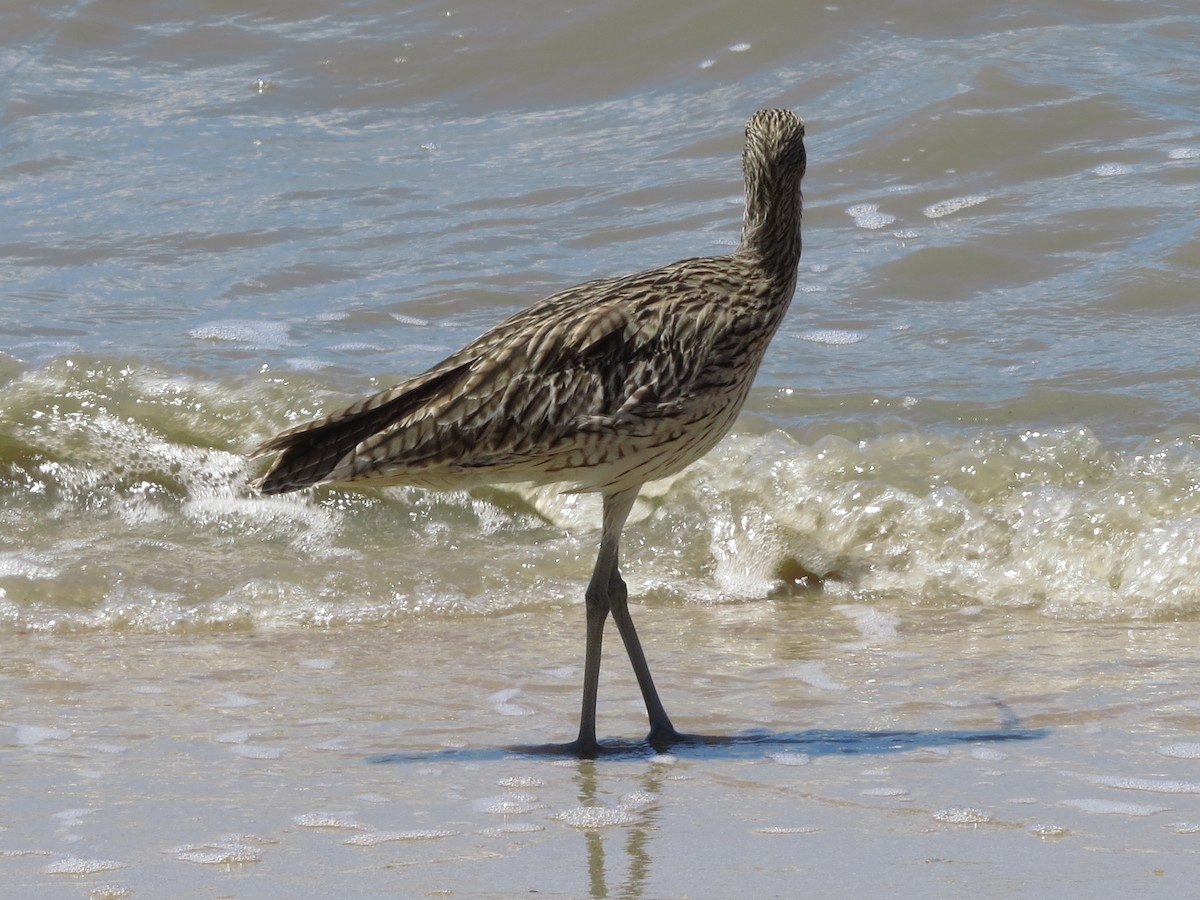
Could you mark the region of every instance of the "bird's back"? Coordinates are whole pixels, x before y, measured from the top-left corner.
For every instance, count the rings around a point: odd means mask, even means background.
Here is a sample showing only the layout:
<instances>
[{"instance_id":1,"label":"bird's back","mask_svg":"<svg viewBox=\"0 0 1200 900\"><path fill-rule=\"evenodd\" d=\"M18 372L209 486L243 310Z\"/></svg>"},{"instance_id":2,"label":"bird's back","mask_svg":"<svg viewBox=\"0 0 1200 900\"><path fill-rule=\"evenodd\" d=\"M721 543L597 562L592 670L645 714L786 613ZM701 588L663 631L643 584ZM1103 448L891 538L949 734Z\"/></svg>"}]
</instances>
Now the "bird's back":
<instances>
[{"instance_id":1,"label":"bird's back","mask_svg":"<svg viewBox=\"0 0 1200 900\"><path fill-rule=\"evenodd\" d=\"M699 258L620 278L586 283L554 295L519 312L424 373L325 418L287 431L258 447L252 455L282 452L260 484L265 493L281 492L323 482L368 481L379 484L408 484L443 489L506 481L566 482L574 490L601 490L634 485L676 472L708 451L731 426L745 398L763 354L786 309L794 287L795 271L781 281L744 254Z\"/></svg>"}]
</instances>

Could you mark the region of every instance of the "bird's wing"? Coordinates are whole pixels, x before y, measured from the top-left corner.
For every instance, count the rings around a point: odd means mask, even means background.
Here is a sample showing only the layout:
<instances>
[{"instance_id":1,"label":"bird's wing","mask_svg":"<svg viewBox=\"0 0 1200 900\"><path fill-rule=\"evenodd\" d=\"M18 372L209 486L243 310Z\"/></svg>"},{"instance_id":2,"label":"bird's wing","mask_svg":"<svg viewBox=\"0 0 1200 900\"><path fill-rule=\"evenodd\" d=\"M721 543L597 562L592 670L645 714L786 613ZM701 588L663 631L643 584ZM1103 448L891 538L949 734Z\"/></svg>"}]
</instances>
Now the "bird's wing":
<instances>
[{"instance_id":1,"label":"bird's wing","mask_svg":"<svg viewBox=\"0 0 1200 900\"><path fill-rule=\"evenodd\" d=\"M256 448L253 455L282 452L259 486L266 492L283 491L319 482L382 479L402 481L404 472L435 469L459 471L528 463L555 452L583 432L638 433L684 405L704 364L707 306L688 274L686 263L618 279L587 283L550 297L517 313L423 374L318 421L289 430Z\"/></svg>"}]
</instances>

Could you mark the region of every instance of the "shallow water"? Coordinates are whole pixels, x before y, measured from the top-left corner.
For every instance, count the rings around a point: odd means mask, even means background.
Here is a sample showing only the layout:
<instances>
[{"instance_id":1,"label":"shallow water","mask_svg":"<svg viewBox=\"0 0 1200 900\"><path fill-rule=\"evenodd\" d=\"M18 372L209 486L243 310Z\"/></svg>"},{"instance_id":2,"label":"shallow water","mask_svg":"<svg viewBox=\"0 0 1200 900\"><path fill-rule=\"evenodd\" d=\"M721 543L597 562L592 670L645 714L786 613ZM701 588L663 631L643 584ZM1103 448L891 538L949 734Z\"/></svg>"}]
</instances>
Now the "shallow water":
<instances>
[{"instance_id":1,"label":"shallow water","mask_svg":"<svg viewBox=\"0 0 1200 900\"><path fill-rule=\"evenodd\" d=\"M685 602L768 598L799 571L831 576L837 592L864 601L897 590L919 602L1033 606L1056 618L1197 615L1196 378L1197 144L1190 6L942 7L882 15L837 6L731 14L726 4L570 9L530 2L499 18L486 4L394 12L363 2L333 17L315 5L218 9L94 3L5 14L0 334L0 475L5 533L0 539L0 626L14 630L175 629L392 620L419 611L472 612L574 602L593 550L595 509L545 492L434 498L412 492L263 499L250 496L244 450L261 437L425 367L508 312L571 282L731 248L738 236L740 124L756 106L796 107L809 119L806 245L798 295L735 434L711 460L654 492L630 536L630 574L649 592Z\"/></svg>"},{"instance_id":2,"label":"shallow water","mask_svg":"<svg viewBox=\"0 0 1200 900\"><path fill-rule=\"evenodd\" d=\"M103 0L0 9L0 746L8 775L0 809L0 871L31 896L137 894L275 896L283 883L394 890L397 870L426 894L777 895L799 875L817 888L1049 896L1097 885L1119 895L1176 896L1195 874L1196 645L1200 635L1200 365L1197 361L1200 165L1195 56L1200 20L1193 3L801 4L466 4L158 3ZM498 747L571 737L578 700L583 588L598 540L596 499L518 488L441 496L403 489L255 497L243 451L265 436L417 372L524 304L577 282L733 248L741 225L741 127L756 107L795 108L807 121L805 248L797 294L734 433L701 463L645 490L627 529L622 558L651 663L680 727L723 733L921 733L934 743L892 754L822 756L811 742L753 755L561 764L496 755ZM635 740L645 727L625 662L605 660L601 734ZM1037 740L938 746L939 735L1005 727L1006 708ZM370 765L369 759L425 753L426 763ZM734 846L743 854L718 868L697 865Z\"/></svg>"},{"instance_id":3,"label":"shallow water","mask_svg":"<svg viewBox=\"0 0 1200 900\"><path fill-rule=\"evenodd\" d=\"M0 640L6 789L0 797L0 866L19 896L312 896L350 883L359 896L722 896L791 897L798 877L816 892L914 896L968 889L978 897L1050 897L1081 890L1096 896L1185 896L1200 869L1200 698L1196 657L1178 652L1189 631L1178 625L1070 625L1050 633L1036 612L939 611L900 605L834 607L698 604L646 618L665 698L681 727L699 733L747 736L740 742L579 762L509 751L516 744L571 737L579 666L572 626L529 611L495 617L194 638L124 633L6 636ZM634 740L645 732L635 684L614 653L602 684L602 734Z\"/></svg>"}]
</instances>

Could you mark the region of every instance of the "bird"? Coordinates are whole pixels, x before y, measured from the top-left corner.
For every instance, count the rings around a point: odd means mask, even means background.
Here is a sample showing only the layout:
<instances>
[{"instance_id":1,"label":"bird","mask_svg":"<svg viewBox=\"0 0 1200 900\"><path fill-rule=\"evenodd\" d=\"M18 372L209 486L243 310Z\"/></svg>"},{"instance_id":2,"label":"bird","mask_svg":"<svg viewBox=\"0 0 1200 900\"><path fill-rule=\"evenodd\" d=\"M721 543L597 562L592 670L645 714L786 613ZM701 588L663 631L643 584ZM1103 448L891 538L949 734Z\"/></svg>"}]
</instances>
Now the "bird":
<instances>
[{"instance_id":1,"label":"bird","mask_svg":"<svg viewBox=\"0 0 1200 900\"><path fill-rule=\"evenodd\" d=\"M659 696L629 611L627 588L619 570L619 547L624 526L643 483L677 473L711 450L732 426L794 294L801 251L802 179L806 169L804 120L787 109L757 110L746 124L742 159L745 205L740 242L732 253L687 259L638 273L581 283L531 304L427 370L334 413L279 433L249 451L250 458L277 455L255 486L268 496L322 484L405 485L441 491L504 483L562 484L564 492L599 493L603 501L597 558L585 592L586 629L581 711L577 739L554 747L587 760L600 754L596 718L602 639L608 617L612 617L632 665L650 723L646 741L657 753L699 737L675 729Z\"/></svg>"}]
</instances>

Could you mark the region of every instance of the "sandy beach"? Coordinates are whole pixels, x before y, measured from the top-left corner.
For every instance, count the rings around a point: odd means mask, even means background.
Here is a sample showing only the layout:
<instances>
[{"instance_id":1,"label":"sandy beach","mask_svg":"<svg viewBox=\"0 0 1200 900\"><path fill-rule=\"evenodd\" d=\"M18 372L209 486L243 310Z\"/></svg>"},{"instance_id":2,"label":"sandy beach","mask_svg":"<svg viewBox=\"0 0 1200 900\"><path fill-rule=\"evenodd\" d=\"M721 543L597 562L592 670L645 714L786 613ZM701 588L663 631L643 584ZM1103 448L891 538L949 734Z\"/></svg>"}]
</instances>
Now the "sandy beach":
<instances>
[{"instance_id":1,"label":"sandy beach","mask_svg":"<svg viewBox=\"0 0 1200 900\"><path fill-rule=\"evenodd\" d=\"M700 733L742 734L743 741L658 756L644 751L583 762L510 752L511 745L571 738L577 702L577 623L535 613L439 619L325 633L190 635L5 636L0 652L4 701L0 721L5 788L0 803L0 873L7 897L719 897L760 896L1183 897L1200 877L1200 699L1195 662L1170 650L1194 642L1195 625L1077 626L1093 632L1087 644L1049 633L1035 614L842 607L823 598L790 598L771 604L638 610L669 702L681 727ZM644 729L635 686L619 655L607 659L600 714L601 734L634 740Z\"/></svg>"}]
</instances>

